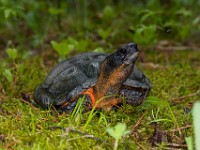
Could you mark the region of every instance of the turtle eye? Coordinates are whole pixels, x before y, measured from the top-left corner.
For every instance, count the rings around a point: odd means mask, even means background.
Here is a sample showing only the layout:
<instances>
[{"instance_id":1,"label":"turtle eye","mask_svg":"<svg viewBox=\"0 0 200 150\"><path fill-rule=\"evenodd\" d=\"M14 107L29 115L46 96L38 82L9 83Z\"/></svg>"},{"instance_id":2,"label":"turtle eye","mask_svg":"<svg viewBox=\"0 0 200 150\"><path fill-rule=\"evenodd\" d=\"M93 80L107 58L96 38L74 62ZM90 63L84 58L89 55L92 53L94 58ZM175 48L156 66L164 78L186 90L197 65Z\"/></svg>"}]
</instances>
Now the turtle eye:
<instances>
[{"instance_id":1,"label":"turtle eye","mask_svg":"<svg viewBox=\"0 0 200 150\"><path fill-rule=\"evenodd\" d=\"M126 49L122 49L119 51L123 54L126 54Z\"/></svg>"}]
</instances>

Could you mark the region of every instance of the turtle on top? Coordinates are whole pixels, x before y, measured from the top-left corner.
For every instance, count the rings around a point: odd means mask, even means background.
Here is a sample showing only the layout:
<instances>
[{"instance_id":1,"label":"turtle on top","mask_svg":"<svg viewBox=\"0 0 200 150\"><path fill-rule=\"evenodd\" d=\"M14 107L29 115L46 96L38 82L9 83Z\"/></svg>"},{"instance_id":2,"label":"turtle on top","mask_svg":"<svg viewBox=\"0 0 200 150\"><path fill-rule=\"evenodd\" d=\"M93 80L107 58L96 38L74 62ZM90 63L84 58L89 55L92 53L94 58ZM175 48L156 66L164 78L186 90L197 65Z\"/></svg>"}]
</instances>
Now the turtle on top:
<instances>
[{"instance_id":1,"label":"turtle on top","mask_svg":"<svg viewBox=\"0 0 200 150\"><path fill-rule=\"evenodd\" d=\"M130 43L121 47L111 54L102 53L94 52L85 53L77 55L66 61L60 63L52 69L42 84L35 89L34 98L35 102L44 108L47 108L53 105L60 112L64 112L68 113L72 112L76 105L79 98L84 96L84 102L83 106L85 111L91 110L92 108L99 109L109 110L113 107L124 102L128 104L136 106L142 104L149 92L151 88L151 84L149 80L135 65L135 63L138 57L139 51L135 43Z\"/></svg>"}]
</instances>

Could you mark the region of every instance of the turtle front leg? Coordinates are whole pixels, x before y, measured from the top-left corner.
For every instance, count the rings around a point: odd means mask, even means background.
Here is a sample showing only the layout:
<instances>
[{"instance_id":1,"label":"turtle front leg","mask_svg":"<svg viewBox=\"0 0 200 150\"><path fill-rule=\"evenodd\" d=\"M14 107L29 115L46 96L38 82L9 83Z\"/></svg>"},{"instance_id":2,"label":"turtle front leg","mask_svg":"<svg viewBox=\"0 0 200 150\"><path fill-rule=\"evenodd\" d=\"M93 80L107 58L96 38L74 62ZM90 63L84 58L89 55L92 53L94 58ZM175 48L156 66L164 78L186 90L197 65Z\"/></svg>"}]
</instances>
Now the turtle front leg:
<instances>
[{"instance_id":1,"label":"turtle front leg","mask_svg":"<svg viewBox=\"0 0 200 150\"><path fill-rule=\"evenodd\" d=\"M120 95L124 97L125 97L125 102L130 105L137 106L143 103L149 92L148 90L138 89L128 89L124 88L120 91Z\"/></svg>"},{"instance_id":2,"label":"turtle front leg","mask_svg":"<svg viewBox=\"0 0 200 150\"><path fill-rule=\"evenodd\" d=\"M82 103L79 104L81 104L80 107L82 107L83 112L86 112L92 109L92 103L89 96L87 95L80 95L80 97L78 97L66 102L65 104L64 102L58 110L59 113L63 113L63 112L67 114L69 114L73 112L76 106L78 107L77 104L78 106L78 102L80 98L84 98Z\"/></svg>"},{"instance_id":3,"label":"turtle front leg","mask_svg":"<svg viewBox=\"0 0 200 150\"><path fill-rule=\"evenodd\" d=\"M61 113L65 112L66 114L70 114L74 109L75 108L78 101L77 99L73 101L68 103L69 104L63 104L58 110L59 113Z\"/></svg>"}]
</instances>

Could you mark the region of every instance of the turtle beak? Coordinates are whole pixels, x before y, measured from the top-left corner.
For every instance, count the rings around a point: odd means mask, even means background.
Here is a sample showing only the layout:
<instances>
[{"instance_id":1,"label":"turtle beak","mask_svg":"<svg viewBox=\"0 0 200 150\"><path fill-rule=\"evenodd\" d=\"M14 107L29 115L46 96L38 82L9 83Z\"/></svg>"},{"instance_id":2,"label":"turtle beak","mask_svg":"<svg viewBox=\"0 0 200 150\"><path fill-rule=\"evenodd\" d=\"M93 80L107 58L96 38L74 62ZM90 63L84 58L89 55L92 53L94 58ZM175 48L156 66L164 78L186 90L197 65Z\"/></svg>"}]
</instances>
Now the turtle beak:
<instances>
[{"instance_id":1,"label":"turtle beak","mask_svg":"<svg viewBox=\"0 0 200 150\"><path fill-rule=\"evenodd\" d=\"M132 63L135 63L138 57L139 53L140 52L136 52L134 53L127 58L124 62L124 64L128 65Z\"/></svg>"},{"instance_id":2,"label":"turtle beak","mask_svg":"<svg viewBox=\"0 0 200 150\"><path fill-rule=\"evenodd\" d=\"M139 51L136 44L134 43L130 43L126 45L127 50L128 52L126 58L125 56L124 64L128 65L134 63L135 63L136 59L137 60L139 53Z\"/></svg>"}]
</instances>

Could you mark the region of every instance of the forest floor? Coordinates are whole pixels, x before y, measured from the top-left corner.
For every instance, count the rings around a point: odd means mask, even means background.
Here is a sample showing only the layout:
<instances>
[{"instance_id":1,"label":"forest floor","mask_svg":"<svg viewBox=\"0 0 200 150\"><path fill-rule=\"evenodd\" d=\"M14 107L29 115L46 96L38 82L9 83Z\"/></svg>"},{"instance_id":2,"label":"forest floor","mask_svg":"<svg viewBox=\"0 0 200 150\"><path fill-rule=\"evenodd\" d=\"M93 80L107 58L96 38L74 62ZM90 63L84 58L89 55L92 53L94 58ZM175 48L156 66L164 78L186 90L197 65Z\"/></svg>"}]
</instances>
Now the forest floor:
<instances>
[{"instance_id":1,"label":"forest floor","mask_svg":"<svg viewBox=\"0 0 200 150\"><path fill-rule=\"evenodd\" d=\"M39 150L70 149L113 149L116 138L113 138L108 132L109 127L113 129L119 122L126 126L127 134L119 138L119 142L118 149L187 149L186 139L190 139L194 136L192 110L193 104L200 99L200 47L197 42L188 36L188 41L183 32L187 29L185 22L180 23L183 28L177 37L167 38L161 38L156 35L160 30L151 25L145 26L145 20L148 24L149 20L143 17L143 26L134 27L130 24L148 12L152 15L149 11L145 11L138 15L135 19L131 20L132 14L122 10L115 13L114 8L110 7L106 7L102 13L95 14L92 19L96 19L94 26L91 20L87 25L89 27L79 29L75 27L71 29L68 38L61 32L52 32L48 38L43 40L41 44L35 47L32 44L37 41L31 41L29 35L31 32L26 33L25 28L18 36L25 36L20 39L16 38L17 42L8 42L6 48L0 44L0 48L6 49L0 52L0 94L0 149ZM51 110L44 110L39 107L34 105L33 100L34 89L41 84L53 66L57 64L59 59L68 58L82 52L103 51L108 53L112 52L121 45L134 41L139 44L140 54L136 65L150 80L152 84L151 92L142 105L136 107L125 104L116 110L111 110L110 112L98 111L93 112L68 114L59 114ZM163 16L156 14L150 22L156 21ZM12 35L8 29L1 35L9 36ZM63 42L55 43L56 37ZM23 45L25 50L20 50L20 44ZM68 23L70 28L75 25ZM109 25L109 20L113 20L111 25ZM63 48L71 50L64 52ZM95 33L90 34L93 29ZM124 27L129 25L129 29ZM115 18L122 17L118 20ZM144 34L140 32L144 30ZM138 27L140 29L134 30ZM23 32L27 34L22 35Z\"/></svg>"}]
</instances>

